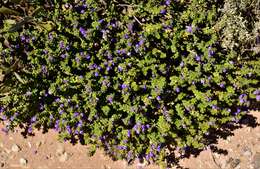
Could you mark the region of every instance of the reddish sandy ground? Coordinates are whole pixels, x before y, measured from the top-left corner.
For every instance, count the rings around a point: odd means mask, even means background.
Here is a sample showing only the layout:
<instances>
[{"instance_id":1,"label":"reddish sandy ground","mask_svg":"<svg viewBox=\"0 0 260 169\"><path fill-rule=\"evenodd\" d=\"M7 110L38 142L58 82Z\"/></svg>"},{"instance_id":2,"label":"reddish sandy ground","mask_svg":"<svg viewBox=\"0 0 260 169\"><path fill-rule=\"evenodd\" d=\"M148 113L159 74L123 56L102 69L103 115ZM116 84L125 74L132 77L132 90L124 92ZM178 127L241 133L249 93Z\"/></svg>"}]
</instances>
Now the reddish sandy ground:
<instances>
[{"instance_id":1,"label":"reddish sandy ground","mask_svg":"<svg viewBox=\"0 0 260 169\"><path fill-rule=\"evenodd\" d=\"M36 131L35 136L24 139L19 130L15 131L17 132L6 135L2 132L0 134L0 169L18 169L22 168L35 169L137 169L160 169L160 167L154 165L146 166L142 166L136 162L133 166L129 166L123 161L113 161L107 157L104 156L102 151L98 151L92 158L87 156L87 146L77 145L74 146L69 143L62 143L56 140L58 137L56 132L50 130L48 133L44 134ZM255 128L243 126L242 128L234 130L234 136L229 136L226 140L220 139L216 145L219 149L223 149L227 151L227 155L212 153L209 149L202 152L196 158L192 156L188 159L184 159L180 163L184 168L195 169L260 169L260 126L255 127ZM260 112L251 112L252 115L257 118L258 123L260 123ZM4 127L1 123L0 128Z\"/></svg>"}]
</instances>

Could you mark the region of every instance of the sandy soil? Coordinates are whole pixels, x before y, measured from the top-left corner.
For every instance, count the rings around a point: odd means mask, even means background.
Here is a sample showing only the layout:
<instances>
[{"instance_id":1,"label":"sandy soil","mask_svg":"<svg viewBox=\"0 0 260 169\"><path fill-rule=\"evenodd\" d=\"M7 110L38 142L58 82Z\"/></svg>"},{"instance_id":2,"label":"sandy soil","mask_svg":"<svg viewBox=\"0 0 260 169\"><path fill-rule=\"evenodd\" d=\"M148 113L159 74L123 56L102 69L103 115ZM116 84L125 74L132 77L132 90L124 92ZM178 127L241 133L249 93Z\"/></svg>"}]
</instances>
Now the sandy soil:
<instances>
[{"instance_id":1,"label":"sandy soil","mask_svg":"<svg viewBox=\"0 0 260 169\"><path fill-rule=\"evenodd\" d=\"M66 143L62 143L57 140L57 133L51 130L47 133L43 134L38 130L33 137L24 138L20 133L18 128L15 133L10 133L7 135L1 131L0 136L0 169L18 169L22 168L35 169L160 169L160 167L154 165L144 166L136 162L132 166L128 166L124 161L113 161L104 155L102 151L98 151L93 157L87 157L87 146L77 145L74 146L67 142ZM215 145L220 151L217 153L213 153L211 149L203 150L196 158L194 155L179 162L183 168L196 169L260 169L260 126L252 127L248 127L242 124L242 128L234 130L233 136L229 136L225 139L219 139L218 143ZM259 124L260 122L260 112L250 112L256 119ZM0 128L4 127L1 123Z\"/></svg>"}]
</instances>

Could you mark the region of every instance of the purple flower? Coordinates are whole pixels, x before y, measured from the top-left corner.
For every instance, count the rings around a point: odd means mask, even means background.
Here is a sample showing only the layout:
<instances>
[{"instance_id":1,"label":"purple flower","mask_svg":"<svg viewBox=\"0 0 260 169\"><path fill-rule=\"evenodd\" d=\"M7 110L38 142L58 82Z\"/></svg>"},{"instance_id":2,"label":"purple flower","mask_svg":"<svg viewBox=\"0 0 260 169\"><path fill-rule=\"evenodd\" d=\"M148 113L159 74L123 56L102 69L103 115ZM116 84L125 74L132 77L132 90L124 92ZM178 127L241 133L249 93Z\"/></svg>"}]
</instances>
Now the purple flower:
<instances>
[{"instance_id":1,"label":"purple flower","mask_svg":"<svg viewBox=\"0 0 260 169\"><path fill-rule=\"evenodd\" d=\"M128 39L129 37L128 33L127 35L126 33L124 36L125 39Z\"/></svg>"},{"instance_id":2,"label":"purple flower","mask_svg":"<svg viewBox=\"0 0 260 169\"><path fill-rule=\"evenodd\" d=\"M42 65L41 70L44 75L46 75L48 73L47 68L45 65Z\"/></svg>"},{"instance_id":3,"label":"purple flower","mask_svg":"<svg viewBox=\"0 0 260 169\"><path fill-rule=\"evenodd\" d=\"M258 90L256 90L252 93L255 95L259 95L260 94L260 90L256 89Z\"/></svg>"},{"instance_id":4,"label":"purple flower","mask_svg":"<svg viewBox=\"0 0 260 169\"><path fill-rule=\"evenodd\" d=\"M200 60L201 62L201 57L198 55L196 55L195 58L195 60L199 62Z\"/></svg>"},{"instance_id":5,"label":"purple flower","mask_svg":"<svg viewBox=\"0 0 260 169\"><path fill-rule=\"evenodd\" d=\"M122 89L126 89L127 87L127 85L126 84L122 84L121 87Z\"/></svg>"},{"instance_id":6,"label":"purple flower","mask_svg":"<svg viewBox=\"0 0 260 169\"><path fill-rule=\"evenodd\" d=\"M105 20L103 19L101 19L97 22L101 23Z\"/></svg>"},{"instance_id":7,"label":"purple flower","mask_svg":"<svg viewBox=\"0 0 260 169\"><path fill-rule=\"evenodd\" d=\"M246 101L246 94L241 94L239 97L240 104L241 103L245 103Z\"/></svg>"},{"instance_id":8,"label":"purple flower","mask_svg":"<svg viewBox=\"0 0 260 169\"><path fill-rule=\"evenodd\" d=\"M160 14L166 15L164 14L166 14L166 10L164 9L163 8L160 12Z\"/></svg>"},{"instance_id":9,"label":"purple flower","mask_svg":"<svg viewBox=\"0 0 260 169\"><path fill-rule=\"evenodd\" d=\"M26 37L25 39L25 36L22 36L20 37L21 41L25 41Z\"/></svg>"},{"instance_id":10,"label":"purple flower","mask_svg":"<svg viewBox=\"0 0 260 169\"><path fill-rule=\"evenodd\" d=\"M122 150L126 150L127 148L127 146L117 146L117 149Z\"/></svg>"},{"instance_id":11,"label":"purple flower","mask_svg":"<svg viewBox=\"0 0 260 169\"><path fill-rule=\"evenodd\" d=\"M158 151L156 152L160 152L161 150L161 145L158 145L156 150Z\"/></svg>"},{"instance_id":12,"label":"purple flower","mask_svg":"<svg viewBox=\"0 0 260 169\"><path fill-rule=\"evenodd\" d=\"M169 6L171 2L171 0L166 0L165 3L166 6Z\"/></svg>"},{"instance_id":13,"label":"purple flower","mask_svg":"<svg viewBox=\"0 0 260 169\"><path fill-rule=\"evenodd\" d=\"M29 134L30 132L30 135L33 131L33 130L32 126L29 126L28 130L27 130Z\"/></svg>"},{"instance_id":14,"label":"purple flower","mask_svg":"<svg viewBox=\"0 0 260 169\"><path fill-rule=\"evenodd\" d=\"M109 103L112 103L113 102L113 98L111 96L109 97L108 98Z\"/></svg>"},{"instance_id":15,"label":"purple flower","mask_svg":"<svg viewBox=\"0 0 260 169\"><path fill-rule=\"evenodd\" d=\"M86 37L86 30L83 28L81 26L79 30L81 34L85 37Z\"/></svg>"},{"instance_id":16,"label":"purple flower","mask_svg":"<svg viewBox=\"0 0 260 169\"><path fill-rule=\"evenodd\" d=\"M75 112L73 116L74 116L74 118L79 116L79 113L77 112Z\"/></svg>"},{"instance_id":17,"label":"purple flower","mask_svg":"<svg viewBox=\"0 0 260 169\"><path fill-rule=\"evenodd\" d=\"M180 92L180 88L178 87L177 86L175 90L178 94Z\"/></svg>"},{"instance_id":18,"label":"purple flower","mask_svg":"<svg viewBox=\"0 0 260 169\"><path fill-rule=\"evenodd\" d=\"M142 46L144 43L144 41L145 40L141 39L138 44L140 46Z\"/></svg>"},{"instance_id":19,"label":"purple flower","mask_svg":"<svg viewBox=\"0 0 260 169\"><path fill-rule=\"evenodd\" d=\"M30 121L32 123L36 122L36 116L33 116Z\"/></svg>"},{"instance_id":20,"label":"purple flower","mask_svg":"<svg viewBox=\"0 0 260 169\"><path fill-rule=\"evenodd\" d=\"M61 116L64 112L64 110L60 110L59 113Z\"/></svg>"},{"instance_id":21,"label":"purple flower","mask_svg":"<svg viewBox=\"0 0 260 169\"><path fill-rule=\"evenodd\" d=\"M49 40L53 40L53 35L50 33L49 32L48 38Z\"/></svg>"},{"instance_id":22,"label":"purple flower","mask_svg":"<svg viewBox=\"0 0 260 169\"><path fill-rule=\"evenodd\" d=\"M215 105L212 105L212 109L217 110L219 108Z\"/></svg>"},{"instance_id":23,"label":"purple flower","mask_svg":"<svg viewBox=\"0 0 260 169\"><path fill-rule=\"evenodd\" d=\"M212 46L208 47L208 55L209 57L213 56L215 52L214 52L211 47Z\"/></svg>"},{"instance_id":24,"label":"purple flower","mask_svg":"<svg viewBox=\"0 0 260 169\"><path fill-rule=\"evenodd\" d=\"M188 33L192 33L193 31L193 30L192 26L186 26L186 30Z\"/></svg>"},{"instance_id":25,"label":"purple flower","mask_svg":"<svg viewBox=\"0 0 260 169\"><path fill-rule=\"evenodd\" d=\"M183 61L180 63L180 67L183 67L184 66L184 62Z\"/></svg>"},{"instance_id":26,"label":"purple flower","mask_svg":"<svg viewBox=\"0 0 260 169\"><path fill-rule=\"evenodd\" d=\"M55 101L56 102L60 102L60 98L56 98Z\"/></svg>"},{"instance_id":27,"label":"purple flower","mask_svg":"<svg viewBox=\"0 0 260 169\"><path fill-rule=\"evenodd\" d=\"M67 124L66 129L69 134L72 134L72 131L70 126L68 125Z\"/></svg>"},{"instance_id":28,"label":"purple flower","mask_svg":"<svg viewBox=\"0 0 260 169\"><path fill-rule=\"evenodd\" d=\"M127 132L127 137L130 137L131 135L131 131L129 129Z\"/></svg>"},{"instance_id":29,"label":"purple flower","mask_svg":"<svg viewBox=\"0 0 260 169\"><path fill-rule=\"evenodd\" d=\"M61 56L64 60L66 58L66 54L62 54Z\"/></svg>"},{"instance_id":30,"label":"purple flower","mask_svg":"<svg viewBox=\"0 0 260 169\"><path fill-rule=\"evenodd\" d=\"M257 95L256 98L257 101L260 101L260 95Z\"/></svg>"},{"instance_id":31,"label":"purple flower","mask_svg":"<svg viewBox=\"0 0 260 169\"><path fill-rule=\"evenodd\" d=\"M226 87L225 86L224 82L223 84L222 82L219 86L222 88Z\"/></svg>"},{"instance_id":32,"label":"purple flower","mask_svg":"<svg viewBox=\"0 0 260 169\"><path fill-rule=\"evenodd\" d=\"M156 98L158 101L162 99L160 98L162 97L158 96Z\"/></svg>"},{"instance_id":33,"label":"purple flower","mask_svg":"<svg viewBox=\"0 0 260 169\"><path fill-rule=\"evenodd\" d=\"M236 115L240 113L241 111L240 107L239 109L238 107L237 110L234 114Z\"/></svg>"},{"instance_id":34,"label":"purple flower","mask_svg":"<svg viewBox=\"0 0 260 169\"><path fill-rule=\"evenodd\" d=\"M99 75L98 72L95 72L95 76L97 77Z\"/></svg>"},{"instance_id":35,"label":"purple flower","mask_svg":"<svg viewBox=\"0 0 260 169\"><path fill-rule=\"evenodd\" d=\"M65 47L63 40L62 42L61 40L59 45L61 49L64 49Z\"/></svg>"}]
</instances>

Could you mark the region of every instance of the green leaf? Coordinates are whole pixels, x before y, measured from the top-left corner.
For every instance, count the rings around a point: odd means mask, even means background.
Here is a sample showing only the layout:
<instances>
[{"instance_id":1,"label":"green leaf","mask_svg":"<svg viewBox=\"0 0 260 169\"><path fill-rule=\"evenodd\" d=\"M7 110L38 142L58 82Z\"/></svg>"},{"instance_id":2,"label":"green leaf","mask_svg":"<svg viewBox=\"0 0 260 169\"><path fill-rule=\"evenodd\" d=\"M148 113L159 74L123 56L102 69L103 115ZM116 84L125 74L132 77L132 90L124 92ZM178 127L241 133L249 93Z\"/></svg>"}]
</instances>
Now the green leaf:
<instances>
[{"instance_id":1,"label":"green leaf","mask_svg":"<svg viewBox=\"0 0 260 169\"><path fill-rule=\"evenodd\" d=\"M20 15L20 13L12 9L8 8L4 6L3 5L0 9L0 13L4 14L15 15Z\"/></svg>"},{"instance_id":2,"label":"green leaf","mask_svg":"<svg viewBox=\"0 0 260 169\"><path fill-rule=\"evenodd\" d=\"M18 81L22 83L23 84L25 84L24 80L22 79L18 73L14 72L15 77L19 80Z\"/></svg>"}]
</instances>

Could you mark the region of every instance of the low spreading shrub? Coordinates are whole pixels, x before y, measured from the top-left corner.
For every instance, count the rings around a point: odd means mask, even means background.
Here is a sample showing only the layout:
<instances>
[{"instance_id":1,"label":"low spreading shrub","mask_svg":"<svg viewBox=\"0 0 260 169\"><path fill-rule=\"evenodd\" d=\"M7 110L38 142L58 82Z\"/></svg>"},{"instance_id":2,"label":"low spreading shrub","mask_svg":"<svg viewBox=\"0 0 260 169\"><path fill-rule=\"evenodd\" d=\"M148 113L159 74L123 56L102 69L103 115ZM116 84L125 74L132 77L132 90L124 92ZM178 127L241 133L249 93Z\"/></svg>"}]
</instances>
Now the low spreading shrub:
<instances>
[{"instance_id":1,"label":"low spreading shrub","mask_svg":"<svg viewBox=\"0 0 260 169\"><path fill-rule=\"evenodd\" d=\"M129 163L136 158L143 158L147 161L165 163L171 147L182 153L188 148L202 148L208 144L205 138L211 131L229 122L237 122L248 110L253 103L260 100L259 81L259 59L256 54L248 61L247 57L240 57L241 53L231 46L225 46L220 39L226 27L218 23L224 23L225 15L219 10L224 6L223 1L201 0L188 1L158 0L99 1L89 0L62 1L52 0L47 3L43 1L28 1L24 14L16 18L9 14L6 19L2 21L1 28L0 59L2 76L0 105L1 119L7 121L7 131L19 125L23 126L29 134L36 127L53 128L59 132L62 139L92 145L91 154L95 152L96 148L102 147L106 153L115 159L126 159ZM15 4L9 3L12 8L16 8Z\"/></svg>"}]
</instances>

